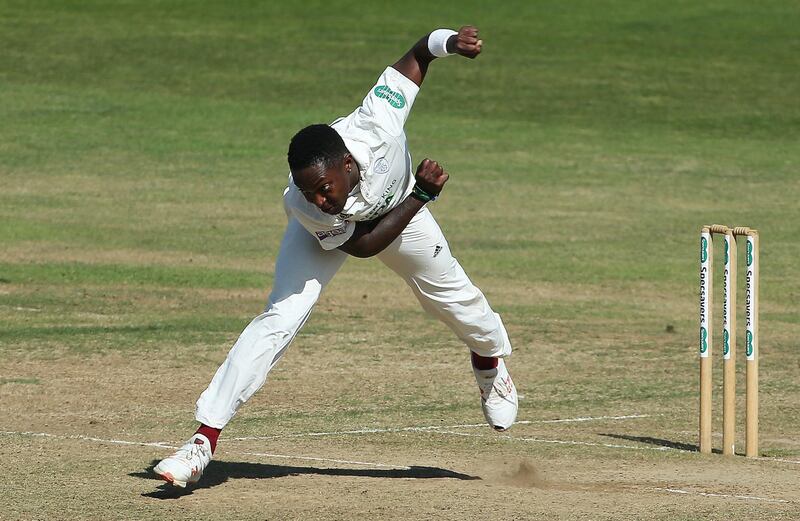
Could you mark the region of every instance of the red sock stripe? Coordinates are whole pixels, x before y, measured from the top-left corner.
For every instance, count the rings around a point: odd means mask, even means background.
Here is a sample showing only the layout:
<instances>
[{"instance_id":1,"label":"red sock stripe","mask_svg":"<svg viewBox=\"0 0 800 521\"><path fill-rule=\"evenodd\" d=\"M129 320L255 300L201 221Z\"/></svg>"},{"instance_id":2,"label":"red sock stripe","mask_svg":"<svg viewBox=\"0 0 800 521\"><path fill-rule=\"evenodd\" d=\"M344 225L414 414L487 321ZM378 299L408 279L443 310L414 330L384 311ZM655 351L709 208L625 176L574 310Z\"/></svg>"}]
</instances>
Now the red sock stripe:
<instances>
[{"instance_id":1,"label":"red sock stripe","mask_svg":"<svg viewBox=\"0 0 800 521\"><path fill-rule=\"evenodd\" d=\"M473 352L472 353L472 364L476 369L481 370L487 370L495 368L498 366L498 358L494 357L483 357Z\"/></svg>"},{"instance_id":2,"label":"red sock stripe","mask_svg":"<svg viewBox=\"0 0 800 521\"><path fill-rule=\"evenodd\" d=\"M202 423L198 429L197 428L196 434L201 434L205 436L210 441L212 454L215 452L216 447L218 438L222 430L208 426Z\"/></svg>"}]
</instances>

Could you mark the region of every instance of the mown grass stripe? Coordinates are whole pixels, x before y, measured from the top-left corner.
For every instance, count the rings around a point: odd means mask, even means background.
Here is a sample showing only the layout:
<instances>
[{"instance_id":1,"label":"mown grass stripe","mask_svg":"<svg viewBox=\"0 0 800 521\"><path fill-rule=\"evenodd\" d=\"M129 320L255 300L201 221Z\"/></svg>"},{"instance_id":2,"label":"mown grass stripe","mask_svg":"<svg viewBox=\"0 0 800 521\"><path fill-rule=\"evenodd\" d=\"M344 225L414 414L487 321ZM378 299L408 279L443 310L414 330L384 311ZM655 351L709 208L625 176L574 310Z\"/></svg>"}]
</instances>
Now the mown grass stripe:
<instances>
[{"instance_id":1,"label":"mown grass stripe","mask_svg":"<svg viewBox=\"0 0 800 521\"><path fill-rule=\"evenodd\" d=\"M148 265L69 263L22 264L12 263L0 263L0 278L4 283L25 284L78 285L120 284L125 285L149 285L161 287L187 287L217 289L232 288L263 288L269 284L271 277L265 272L217 268L179 267L156 265Z\"/></svg>"}]
</instances>

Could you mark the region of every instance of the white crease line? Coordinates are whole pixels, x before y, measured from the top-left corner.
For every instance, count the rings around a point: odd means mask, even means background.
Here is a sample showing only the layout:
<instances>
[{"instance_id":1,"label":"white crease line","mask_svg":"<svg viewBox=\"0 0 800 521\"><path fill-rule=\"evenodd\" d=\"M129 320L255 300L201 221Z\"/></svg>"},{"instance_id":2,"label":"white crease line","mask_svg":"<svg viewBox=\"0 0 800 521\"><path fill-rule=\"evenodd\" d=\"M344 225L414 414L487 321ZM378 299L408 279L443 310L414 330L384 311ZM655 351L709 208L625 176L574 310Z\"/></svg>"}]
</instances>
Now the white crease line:
<instances>
[{"instance_id":1,"label":"white crease line","mask_svg":"<svg viewBox=\"0 0 800 521\"><path fill-rule=\"evenodd\" d=\"M581 422L605 420L621 420L645 418L649 417L652 415L642 414L636 414L632 415L612 416L585 417L581 417L562 419L544 420L540 420L533 422L527 422L530 423L541 423L545 424L556 423Z\"/></svg>"},{"instance_id":2,"label":"white crease line","mask_svg":"<svg viewBox=\"0 0 800 521\"><path fill-rule=\"evenodd\" d=\"M122 445L127 445L144 446L171 449L176 449L179 447L160 442L140 442L120 440L95 438L82 435L58 435L47 433L24 432L0 431L0 435L15 435L37 437L43 437L68 440L72 439Z\"/></svg>"},{"instance_id":3,"label":"white crease line","mask_svg":"<svg viewBox=\"0 0 800 521\"><path fill-rule=\"evenodd\" d=\"M225 441L252 441L289 438L330 436L387 433L408 432L428 432L443 429L470 428L480 428L487 427L487 423L465 424L442 426L417 426L397 428L370 428L341 431L298 433L292 433L281 435L260 436L221 438ZM583 422L607 420L621 420L645 418L651 415L638 415L583 417L547 420L519 421L514 425L521 425Z\"/></svg>"},{"instance_id":4,"label":"white crease line","mask_svg":"<svg viewBox=\"0 0 800 521\"><path fill-rule=\"evenodd\" d=\"M81 435L58 435L47 433L0 431L0 435L13 435L37 437L44 437L53 439L89 441L119 445L153 447L176 450L180 447L167 444L163 442L141 442L98 438ZM252 456L260 456L274 458L321 462L326 462L387 468L403 470L407 470L411 468L407 466L335 459L303 456L295 456L266 453L227 451L225 453Z\"/></svg>"},{"instance_id":5,"label":"white crease line","mask_svg":"<svg viewBox=\"0 0 800 521\"><path fill-rule=\"evenodd\" d=\"M519 441L539 443L569 445L588 446L621 449L664 451L678 450L671 447L643 447L613 444L609 444L588 442L565 440L557 440L536 438L518 437L513 437L509 435L504 435L500 434L490 436L482 434L464 433L453 431L440 430L430 431L440 434L446 434L467 437L479 437L484 438L488 437L505 439L513 441Z\"/></svg>"},{"instance_id":6,"label":"white crease line","mask_svg":"<svg viewBox=\"0 0 800 521\"><path fill-rule=\"evenodd\" d=\"M632 446L626 445L576 441L566 440L558 440L523 437L515 437L505 434L486 435L482 434L467 433L445 430L439 429L429 431L429 432L467 437L482 437L499 438L514 441L520 441L551 444L586 446L603 447L608 448L653 451L672 451L693 453L698 451L689 451L673 447L665 446L652 447L646 446ZM767 461L794 464L800 464L800 461L768 457L752 458L759 461Z\"/></svg>"},{"instance_id":7,"label":"white crease line","mask_svg":"<svg viewBox=\"0 0 800 521\"><path fill-rule=\"evenodd\" d=\"M697 492L678 489L656 487L654 490L663 491L676 494L693 495L697 495L707 497L730 498L744 500L751 500L775 503L791 503L787 500L767 498L754 496L722 494L716 493Z\"/></svg>"},{"instance_id":8,"label":"white crease line","mask_svg":"<svg viewBox=\"0 0 800 521\"><path fill-rule=\"evenodd\" d=\"M420 428L384 429L375 429L376 432L397 432L412 429L424 430L431 433L455 435L465 437L488 437L519 441L553 444L601 447L619 449L685 452L671 447L645 447L564 440L552 440L536 438L518 438L507 435L498 434L489 436L483 434L465 433L443 430L448 427L424 427ZM98 438L81 435L58 435L46 433L7 431L0 431L0 435L9 435L39 437L68 440L79 440L120 445L154 447L175 450L180 447L163 442L143 442ZM232 454L236 454L311 461L318 461L399 469L408 470L407 466L312 457L283 455L267 453L225 451ZM778 458L760 457L756 460L795 464L800 464L800 461ZM360 434L365 431L353 431ZM252 439L250 438L234 438L238 439ZM327 433L318 433L322 436ZM316 433L308 433L312 435Z\"/></svg>"},{"instance_id":9,"label":"white crease line","mask_svg":"<svg viewBox=\"0 0 800 521\"><path fill-rule=\"evenodd\" d=\"M759 457L756 459L760 460L773 461L786 463L795 464L800 464L800 461L794 460L789 460L780 458L766 457Z\"/></svg>"}]
</instances>

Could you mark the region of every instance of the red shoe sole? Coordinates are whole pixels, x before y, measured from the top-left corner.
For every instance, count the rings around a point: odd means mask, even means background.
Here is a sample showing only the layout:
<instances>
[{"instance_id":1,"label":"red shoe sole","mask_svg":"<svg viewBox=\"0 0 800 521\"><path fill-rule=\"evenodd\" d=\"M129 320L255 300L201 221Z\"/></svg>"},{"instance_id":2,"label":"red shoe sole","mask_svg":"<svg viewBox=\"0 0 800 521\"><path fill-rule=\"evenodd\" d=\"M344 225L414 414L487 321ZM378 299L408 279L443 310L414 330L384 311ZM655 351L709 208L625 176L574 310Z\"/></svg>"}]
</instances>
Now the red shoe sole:
<instances>
[{"instance_id":1,"label":"red shoe sole","mask_svg":"<svg viewBox=\"0 0 800 521\"><path fill-rule=\"evenodd\" d=\"M166 472L162 474L158 474L161 479L169 483L174 486L180 487L181 488L185 488L187 484L181 484L180 482L176 482L173 476L168 472Z\"/></svg>"}]
</instances>

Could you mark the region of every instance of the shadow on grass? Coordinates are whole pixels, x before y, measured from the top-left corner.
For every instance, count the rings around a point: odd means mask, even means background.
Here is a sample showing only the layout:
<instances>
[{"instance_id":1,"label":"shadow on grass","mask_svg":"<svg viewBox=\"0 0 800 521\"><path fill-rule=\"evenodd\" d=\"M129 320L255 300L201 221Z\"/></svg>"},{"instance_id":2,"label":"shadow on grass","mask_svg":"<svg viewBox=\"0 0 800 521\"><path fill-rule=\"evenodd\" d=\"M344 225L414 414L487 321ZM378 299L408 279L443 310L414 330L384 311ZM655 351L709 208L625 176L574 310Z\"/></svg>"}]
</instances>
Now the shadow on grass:
<instances>
[{"instance_id":1,"label":"shadow on grass","mask_svg":"<svg viewBox=\"0 0 800 521\"><path fill-rule=\"evenodd\" d=\"M690 444L678 442L646 436L637 436L606 433L599 433L599 435L616 439L620 439L630 441L670 448L683 451L694 452L699 452L699 446L694 444ZM717 449L713 449L713 453L721 453L721 450Z\"/></svg>"},{"instance_id":2,"label":"shadow on grass","mask_svg":"<svg viewBox=\"0 0 800 521\"><path fill-rule=\"evenodd\" d=\"M191 494L196 490L214 487L224 483L230 479L265 479L307 474L320 475L383 478L405 478L424 479L443 478L463 480L480 480L480 476L473 476L435 467L412 466L406 469L373 469L327 468L276 465L255 463L220 461L211 461L199 482L184 489L164 483L156 491L142 494L143 496L161 499L175 499ZM150 466L142 472L132 472L129 476L160 481L160 477L152 470L159 461L154 459Z\"/></svg>"}]
</instances>

